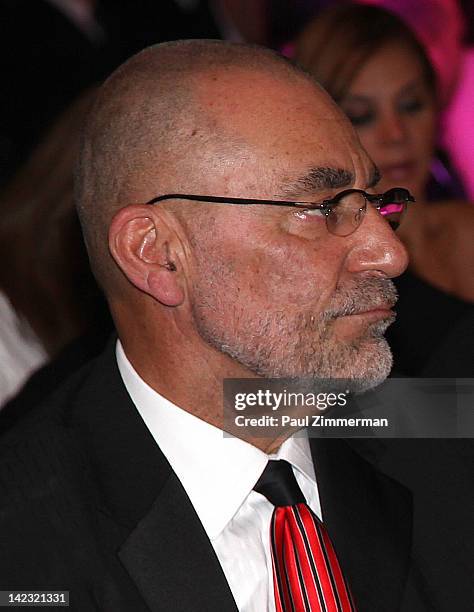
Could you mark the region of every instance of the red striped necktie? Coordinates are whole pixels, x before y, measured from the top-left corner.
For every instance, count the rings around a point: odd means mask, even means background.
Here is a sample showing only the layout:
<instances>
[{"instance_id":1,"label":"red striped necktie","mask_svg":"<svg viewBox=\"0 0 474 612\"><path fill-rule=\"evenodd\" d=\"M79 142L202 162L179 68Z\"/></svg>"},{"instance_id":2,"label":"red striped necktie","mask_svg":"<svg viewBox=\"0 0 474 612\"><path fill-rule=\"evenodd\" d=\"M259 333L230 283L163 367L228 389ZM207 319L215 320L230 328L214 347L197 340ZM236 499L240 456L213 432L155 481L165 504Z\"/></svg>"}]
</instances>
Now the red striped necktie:
<instances>
[{"instance_id":1,"label":"red striped necktie","mask_svg":"<svg viewBox=\"0 0 474 612\"><path fill-rule=\"evenodd\" d=\"M328 534L323 524L310 509L297 482L290 464L283 460L274 461L270 460L254 489L264 495L275 507L272 517L270 530L276 612L355 612L355 607Z\"/></svg>"}]
</instances>

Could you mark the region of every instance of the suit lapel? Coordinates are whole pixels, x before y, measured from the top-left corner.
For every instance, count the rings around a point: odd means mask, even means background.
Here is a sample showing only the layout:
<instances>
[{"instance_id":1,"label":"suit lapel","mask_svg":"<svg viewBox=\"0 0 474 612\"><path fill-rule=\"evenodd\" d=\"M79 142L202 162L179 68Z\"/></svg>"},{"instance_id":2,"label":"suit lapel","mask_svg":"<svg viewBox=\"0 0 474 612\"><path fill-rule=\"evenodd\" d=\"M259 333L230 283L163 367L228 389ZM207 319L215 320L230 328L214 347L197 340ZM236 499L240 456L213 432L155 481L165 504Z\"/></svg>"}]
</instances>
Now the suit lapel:
<instances>
[{"instance_id":1,"label":"suit lapel","mask_svg":"<svg viewBox=\"0 0 474 612\"><path fill-rule=\"evenodd\" d=\"M324 522L332 539L342 568L347 578L359 611L383 610L387 612L399 612L408 572L411 542L412 509L409 491L380 472L359 453L360 448L369 449L370 443L366 441L350 441L331 439L311 439L310 442L321 501Z\"/></svg>"},{"instance_id":2,"label":"suit lapel","mask_svg":"<svg viewBox=\"0 0 474 612\"><path fill-rule=\"evenodd\" d=\"M113 342L98 360L72 411L72 425L90 450L89 456L95 467L94 478L98 494L97 503L102 517L107 516L110 533L115 533L109 544L113 555L117 555L152 612L181 611L199 609L219 612L237 610L231 592L212 546L185 491L145 425L125 389L116 365Z\"/></svg>"},{"instance_id":3,"label":"suit lapel","mask_svg":"<svg viewBox=\"0 0 474 612\"><path fill-rule=\"evenodd\" d=\"M180 483L175 476L171 475L147 515L142 519L121 548L119 556L123 564L135 582L151 610L158 611L176 610L177 612L193 610L226 611L237 611L230 589L218 560L203 528Z\"/></svg>"}]
</instances>

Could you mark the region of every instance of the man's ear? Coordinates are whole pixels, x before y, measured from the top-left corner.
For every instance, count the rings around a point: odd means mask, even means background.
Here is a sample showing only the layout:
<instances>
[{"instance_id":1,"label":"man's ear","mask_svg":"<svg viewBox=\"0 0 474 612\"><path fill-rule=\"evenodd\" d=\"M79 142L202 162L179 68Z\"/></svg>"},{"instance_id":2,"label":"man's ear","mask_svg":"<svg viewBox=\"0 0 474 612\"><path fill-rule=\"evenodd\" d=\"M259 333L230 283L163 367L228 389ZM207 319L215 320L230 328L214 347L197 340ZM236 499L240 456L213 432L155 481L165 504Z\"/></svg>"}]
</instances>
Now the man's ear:
<instances>
[{"instance_id":1,"label":"man's ear","mask_svg":"<svg viewBox=\"0 0 474 612\"><path fill-rule=\"evenodd\" d=\"M175 232L171 228L167 222L166 217L158 208L140 204L133 204L122 209L115 214L109 229L109 249L116 263L131 283L137 288L153 297L162 304L169 306L179 306L184 300L182 269L178 262L177 252L175 248L179 242Z\"/></svg>"}]
</instances>

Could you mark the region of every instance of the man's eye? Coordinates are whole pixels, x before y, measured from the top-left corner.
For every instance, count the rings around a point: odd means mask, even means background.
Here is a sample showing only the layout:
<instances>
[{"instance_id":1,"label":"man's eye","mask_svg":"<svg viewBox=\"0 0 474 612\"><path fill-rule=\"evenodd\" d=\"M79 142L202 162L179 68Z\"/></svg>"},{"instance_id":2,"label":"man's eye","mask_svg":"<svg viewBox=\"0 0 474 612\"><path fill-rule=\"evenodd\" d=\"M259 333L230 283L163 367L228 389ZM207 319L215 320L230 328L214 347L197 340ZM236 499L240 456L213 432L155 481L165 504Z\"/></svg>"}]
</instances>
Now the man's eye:
<instances>
[{"instance_id":1,"label":"man's eye","mask_svg":"<svg viewBox=\"0 0 474 612\"><path fill-rule=\"evenodd\" d=\"M309 209L305 209L303 212L307 215L312 217L316 217L317 216L322 217L326 216L327 212L325 209L317 208L313 208Z\"/></svg>"},{"instance_id":2,"label":"man's eye","mask_svg":"<svg viewBox=\"0 0 474 612\"><path fill-rule=\"evenodd\" d=\"M295 217L303 221L305 220L314 219L323 220L325 217L325 212L318 208L311 208L313 209L303 208L305 209L298 210L293 213Z\"/></svg>"}]
</instances>

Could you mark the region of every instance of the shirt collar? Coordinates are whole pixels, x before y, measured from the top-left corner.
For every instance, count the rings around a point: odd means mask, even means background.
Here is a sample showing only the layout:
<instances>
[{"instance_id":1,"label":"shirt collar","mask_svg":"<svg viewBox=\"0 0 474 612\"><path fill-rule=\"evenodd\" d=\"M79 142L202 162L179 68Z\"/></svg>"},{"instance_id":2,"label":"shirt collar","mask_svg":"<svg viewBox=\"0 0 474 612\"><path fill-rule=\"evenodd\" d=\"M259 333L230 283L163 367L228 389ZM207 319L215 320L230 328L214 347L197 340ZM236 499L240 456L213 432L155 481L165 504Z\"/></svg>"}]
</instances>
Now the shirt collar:
<instances>
[{"instance_id":1,"label":"shirt collar","mask_svg":"<svg viewBox=\"0 0 474 612\"><path fill-rule=\"evenodd\" d=\"M301 431L284 442L276 454L270 456L247 442L228 434L177 406L155 391L141 379L127 358L119 340L116 351L118 367L126 389L142 418L182 484L211 540L217 537L233 517L252 490L270 458L286 459L315 484L315 477L307 435Z\"/></svg>"}]
</instances>

